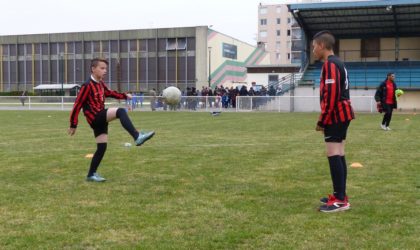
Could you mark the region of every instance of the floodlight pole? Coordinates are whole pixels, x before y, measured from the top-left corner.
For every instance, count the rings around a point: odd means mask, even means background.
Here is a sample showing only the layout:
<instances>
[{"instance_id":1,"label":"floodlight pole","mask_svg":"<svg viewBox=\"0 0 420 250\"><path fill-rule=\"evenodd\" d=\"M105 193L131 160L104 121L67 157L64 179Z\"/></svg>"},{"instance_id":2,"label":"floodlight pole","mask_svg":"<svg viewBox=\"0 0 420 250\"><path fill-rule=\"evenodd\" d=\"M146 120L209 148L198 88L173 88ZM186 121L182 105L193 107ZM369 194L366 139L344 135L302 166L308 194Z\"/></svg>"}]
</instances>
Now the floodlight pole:
<instances>
[{"instance_id":1,"label":"floodlight pole","mask_svg":"<svg viewBox=\"0 0 420 250\"><path fill-rule=\"evenodd\" d=\"M61 53L60 52L59 68L60 74L61 90L61 95L64 96L64 70L63 59L64 55Z\"/></svg>"},{"instance_id":2,"label":"floodlight pole","mask_svg":"<svg viewBox=\"0 0 420 250\"><path fill-rule=\"evenodd\" d=\"M210 89L211 85L211 51L212 47L208 47L209 55L209 59L208 72L209 70L208 75L208 86Z\"/></svg>"}]
</instances>

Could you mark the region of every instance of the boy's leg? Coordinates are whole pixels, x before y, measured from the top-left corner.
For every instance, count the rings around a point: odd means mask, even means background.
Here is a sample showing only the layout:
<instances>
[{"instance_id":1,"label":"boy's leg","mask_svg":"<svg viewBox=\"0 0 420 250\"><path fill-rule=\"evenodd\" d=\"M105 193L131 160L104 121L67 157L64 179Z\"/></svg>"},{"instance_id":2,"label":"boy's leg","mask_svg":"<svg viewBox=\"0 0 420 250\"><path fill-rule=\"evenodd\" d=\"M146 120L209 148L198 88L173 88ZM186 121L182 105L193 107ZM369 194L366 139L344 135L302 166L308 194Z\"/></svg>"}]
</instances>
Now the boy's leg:
<instances>
[{"instance_id":1,"label":"boy's leg","mask_svg":"<svg viewBox=\"0 0 420 250\"><path fill-rule=\"evenodd\" d=\"M345 186L344 188L345 182L345 172L340 155L342 147L342 143L334 142L327 142L326 145L327 149L327 153L330 169L333 184L334 192L334 196L340 200L344 200L345 194Z\"/></svg>"},{"instance_id":2,"label":"boy's leg","mask_svg":"<svg viewBox=\"0 0 420 250\"><path fill-rule=\"evenodd\" d=\"M154 136L155 132L153 131L149 132L145 132L139 133L134 127L125 109L121 108L109 108L107 112L107 121L109 122L116 119L117 118L119 118L122 125L130 134L133 138L135 140L136 146L139 146Z\"/></svg>"},{"instance_id":3,"label":"boy's leg","mask_svg":"<svg viewBox=\"0 0 420 250\"><path fill-rule=\"evenodd\" d=\"M389 109L387 115L388 113L388 118L387 120L386 127L389 127L391 121L393 110L391 106L389 104Z\"/></svg>"},{"instance_id":4,"label":"boy's leg","mask_svg":"<svg viewBox=\"0 0 420 250\"><path fill-rule=\"evenodd\" d=\"M345 157L345 142L344 140L341 144L340 157L342 162L344 174L344 193L346 196L346 188L347 172L347 165Z\"/></svg>"},{"instance_id":5,"label":"boy's leg","mask_svg":"<svg viewBox=\"0 0 420 250\"><path fill-rule=\"evenodd\" d=\"M348 123L343 123L331 125L326 127L324 131L324 139L325 137L327 155L329 163L334 190L334 196L340 200L344 200L345 198L347 168L343 160L344 156L344 148L347 131L349 125L349 121Z\"/></svg>"},{"instance_id":6,"label":"boy's leg","mask_svg":"<svg viewBox=\"0 0 420 250\"><path fill-rule=\"evenodd\" d=\"M97 149L92 159L89 171L87 177L91 177L92 176L96 173L102 159L106 151L108 138L107 134L100 134L100 135L96 137Z\"/></svg>"},{"instance_id":7,"label":"boy's leg","mask_svg":"<svg viewBox=\"0 0 420 250\"><path fill-rule=\"evenodd\" d=\"M385 104L383 106L385 114L384 115L384 116L382 124L386 127L390 127L389 126L391 120L392 114L392 110L393 112L391 105Z\"/></svg>"},{"instance_id":8,"label":"boy's leg","mask_svg":"<svg viewBox=\"0 0 420 250\"><path fill-rule=\"evenodd\" d=\"M134 127L125 109L121 108L109 108L107 111L107 122L113 121L117 118L119 118L121 123L124 128L133 138L135 140L139 137L139 133Z\"/></svg>"}]
</instances>

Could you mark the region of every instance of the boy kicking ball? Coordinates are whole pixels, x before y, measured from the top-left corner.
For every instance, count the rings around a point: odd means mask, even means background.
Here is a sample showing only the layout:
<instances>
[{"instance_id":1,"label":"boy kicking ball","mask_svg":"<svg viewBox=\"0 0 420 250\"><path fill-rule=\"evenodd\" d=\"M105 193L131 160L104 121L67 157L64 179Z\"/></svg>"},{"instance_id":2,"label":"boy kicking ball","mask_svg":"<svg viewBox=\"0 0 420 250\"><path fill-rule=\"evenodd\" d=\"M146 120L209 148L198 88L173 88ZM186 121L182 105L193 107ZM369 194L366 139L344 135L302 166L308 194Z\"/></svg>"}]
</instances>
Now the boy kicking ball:
<instances>
[{"instance_id":1,"label":"boy kicking ball","mask_svg":"<svg viewBox=\"0 0 420 250\"><path fill-rule=\"evenodd\" d=\"M125 109L121 108L105 108L105 97L112 97L118 99L132 99L131 94L119 93L108 88L103 80L107 72L108 62L104 59L96 58L91 61L91 75L87 82L83 84L77 97L70 115L70 127L67 133L72 136L75 134L78 123L78 114L82 108L87 121L91 127L93 131L97 145L97 149L93 156L87 176L87 181L100 182L106 181L106 179L100 176L97 172L98 168L107 148L108 136L108 123L116 119L120 120L121 124L124 128L133 138L136 145L140 146L148 140L152 138L155 133L154 131L146 132L138 132L134 127Z\"/></svg>"}]
</instances>

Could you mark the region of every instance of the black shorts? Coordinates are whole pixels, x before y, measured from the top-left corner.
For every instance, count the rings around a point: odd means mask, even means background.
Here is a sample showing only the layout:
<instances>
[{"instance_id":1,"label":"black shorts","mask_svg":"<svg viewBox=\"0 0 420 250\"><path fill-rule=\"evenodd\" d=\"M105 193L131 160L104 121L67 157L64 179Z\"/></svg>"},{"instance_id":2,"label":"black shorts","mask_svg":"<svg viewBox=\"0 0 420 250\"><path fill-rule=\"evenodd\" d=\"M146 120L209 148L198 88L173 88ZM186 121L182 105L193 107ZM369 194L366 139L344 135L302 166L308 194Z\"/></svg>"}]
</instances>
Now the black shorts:
<instances>
[{"instance_id":1,"label":"black shorts","mask_svg":"<svg viewBox=\"0 0 420 250\"><path fill-rule=\"evenodd\" d=\"M107 113L107 109L105 109L101 111L96 115L94 120L93 120L91 125L90 125L93 130L95 138L102 134L108 134L108 130Z\"/></svg>"},{"instance_id":2,"label":"black shorts","mask_svg":"<svg viewBox=\"0 0 420 250\"><path fill-rule=\"evenodd\" d=\"M324 138L325 142L333 142L340 143L344 140L346 139L347 132L350 122L348 121L349 122L334 124L325 126L324 131Z\"/></svg>"}]
</instances>

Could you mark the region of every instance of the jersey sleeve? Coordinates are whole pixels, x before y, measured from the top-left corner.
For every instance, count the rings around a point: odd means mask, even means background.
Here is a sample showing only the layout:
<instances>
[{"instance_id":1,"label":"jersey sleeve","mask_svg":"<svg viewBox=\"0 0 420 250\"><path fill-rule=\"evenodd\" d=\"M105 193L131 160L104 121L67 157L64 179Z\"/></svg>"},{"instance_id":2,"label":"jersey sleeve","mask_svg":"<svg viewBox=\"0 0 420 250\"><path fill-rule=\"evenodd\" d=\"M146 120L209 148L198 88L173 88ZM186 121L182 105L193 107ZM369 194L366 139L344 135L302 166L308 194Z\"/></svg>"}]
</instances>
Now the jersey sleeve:
<instances>
[{"instance_id":1,"label":"jersey sleeve","mask_svg":"<svg viewBox=\"0 0 420 250\"><path fill-rule=\"evenodd\" d=\"M321 97L321 113L317 124L322 127L324 127L331 122L334 109L337 104L338 100L340 96L340 75L338 67L333 63L328 61L323 65L322 72L322 77L321 81L324 81L319 85L323 87L320 91Z\"/></svg>"},{"instance_id":2,"label":"jersey sleeve","mask_svg":"<svg viewBox=\"0 0 420 250\"><path fill-rule=\"evenodd\" d=\"M104 83L102 83L104 90L105 97L111 97L117 99L127 99L127 97L126 93L120 93L116 91L109 89L107 85Z\"/></svg>"},{"instance_id":3,"label":"jersey sleeve","mask_svg":"<svg viewBox=\"0 0 420 250\"><path fill-rule=\"evenodd\" d=\"M79 113L89 94L90 90L90 89L89 85L85 84L83 84L80 90L73 106L73 108L70 115L70 127L73 128L77 128L78 122L78 117Z\"/></svg>"}]
</instances>

